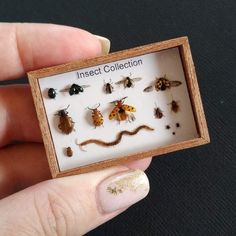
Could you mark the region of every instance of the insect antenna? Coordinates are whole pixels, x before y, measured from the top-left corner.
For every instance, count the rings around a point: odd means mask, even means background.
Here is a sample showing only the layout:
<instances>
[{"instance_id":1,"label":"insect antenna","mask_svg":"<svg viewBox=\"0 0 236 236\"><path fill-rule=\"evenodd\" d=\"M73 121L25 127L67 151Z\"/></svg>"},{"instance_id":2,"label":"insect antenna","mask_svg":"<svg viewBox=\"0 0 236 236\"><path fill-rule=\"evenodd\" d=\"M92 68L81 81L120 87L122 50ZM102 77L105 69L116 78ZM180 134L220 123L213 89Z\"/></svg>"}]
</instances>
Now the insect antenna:
<instances>
[{"instance_id":1,"label":"insect antenna","mask_svg":"<svg viewBox=\"0 0 236 236\"><path fill-rule=\"evenodd\" d=\"M63 110L67 110L70 106L70 103L69 105Z\"/></svg>"},{"instance_id":2,"label":"insect antenna","mask_svg":"<svg viewBox=\"0 0 236 236\"><path fill-rule=\"evenodd\" d=\"M100 103L98 103L98 106L94 109L98 109L96 108L100 107Z\"/></svg>"}]
</instances>

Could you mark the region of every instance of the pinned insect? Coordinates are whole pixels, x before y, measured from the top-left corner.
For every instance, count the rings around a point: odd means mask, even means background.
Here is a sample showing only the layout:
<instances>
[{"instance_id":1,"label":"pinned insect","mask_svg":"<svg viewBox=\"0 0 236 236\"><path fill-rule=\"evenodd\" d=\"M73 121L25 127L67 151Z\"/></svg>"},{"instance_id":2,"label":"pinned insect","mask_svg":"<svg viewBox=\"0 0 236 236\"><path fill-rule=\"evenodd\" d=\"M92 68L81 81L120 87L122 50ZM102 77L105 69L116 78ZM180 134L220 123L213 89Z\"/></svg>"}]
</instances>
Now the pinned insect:
<instances>
[{"instance_id":1,"label":"pinned insect","mask_svg":"<svg viewBox=\"0 0 236 236\"><path fill-rule=\"evenodd\" d=\"M67 135L71 133L74 129L74 122L70 116L68 114L67 109L69 108L69 104L67 107L67 108L60 110L55 114L59 116L59 123L58 127L62 132L63 133L67 134Z\"/></svg>"},{"instance_id":2,"label":"pinned insect","mask_svg":"<svg viewBox=\"0 0 236 236\"><path fill-rule=\"evenodd\" d=\"M123 79L115 83L119 85L122 84L123 84L124 88L129 88L134 87L134 83L140 81L142 78L141 77L131 78L131 72L130 75L126 77L123 76Z\"/></svg>"},{"instance_id":3,"label":"pinned insect","mask_svg":"<svg viewBox=\"0 0 236 236\"><path fill-rule=\"evenodd\" d=\"M84 88L90 87L90 85L83 85L73 84L68 88L66 88L62 90L59 91L62 92L69 92L69 94L70 96L75 95L81 93L85 92L84 91Z\"/></svg>"},{"instance_id":4,"label":"pinned insect","mask_svg":"<svg viewBox=\"0 0 236 236\"><path fill-rule=\"evenodd\" d=\"M48 91L48 97L52 99L55 99L57 92L56 94L56 89L52 88L49 88Z\"/></svg>"},{"instance_id":5,"label":"pinned insect","mask_svg":"<svg viewBox=\"0 0 236 236\"><path fill-rule=\"evenodd\" d=\"M136 111L135 107L124 104L124 100L128 97L124 97L124 98L111 102L115 104L115 108L113 108L113 109L109 115L109 119L111 120L115 118L120 122L125 120L132 121L135 119L133 114L128 114L127 111L130 112L136 112Z\"/></svg>"},{"instance_id":6,"label":"pinned insect","mask_svg":"<svg viewBox=\"0 0 236 236\"><path fill-rule=\"evenodd\" d=\"M111 94L114 90L113 86L111 85L112 83L110 78L110 82L106 83L104 80L104 89L106 94Z\"/></svg>"},{"instance_id":7,"label":"pinned insect","mask_svg":"<svg viewBox=\"0 0 236 236\"><path fill-rule=\"evenodd\" d=\"M173 100L172 99L171 103L167 104L170 105L171 105L171 111L173 111L175 113L179 112L180 108L178 103L180 102Z\"/></svg>"},{"instance_id":8,"label":"pinned insect","mask_svg":"<svg viewBox=\"0 0 236 236\"><path fill-rule=\"evenodd\" d=\"M89 108L88 106L88 109L92 111L92 117L93 123L95 127L103 125L104 119L103 121L103 116L99 110L98 111L98 107L101 105L99 103L98 106L95 108Z\"/></svg>"},{"instance_id":9,"label":"pinned insect","mask_svg":"<svg viewBox=\"0 0 236 236\"><path fill-rule=\"evenodd\" d=\"M164 115L163 116L163 111L158 107L157 106L155 102L156 108L154 108L154 115L157 119L161 119Z\"/></svg>"},{"instance_id":10,"label":"pinned insect","mask_svg":"<svg viewBox=\"0 0 236 236\"><path fill-rule=\"evenodd\" d=\"M181 85L183 83L180 81L176 81L178 80L174 81L169 80L165 77L167 76L165 74L164 77L156 78L155 83L154 81L154 85L149 86L144 89L143 91L145 92L149 92L153 91L154 87L156 91L165 91L166 89L170 89L172 87L176 87Z\"/></svg>"},{"instance_id":11,"label":"pinned insect","mask_svg":"<svg viewBox=\"0 0 236 236\"><path fill-rule=\"evenodd\" d=\"M67 147L66 150L66 154L68 157L72 157L73 155L73 151L71 147Z\"/></svg>"}]
</instances>

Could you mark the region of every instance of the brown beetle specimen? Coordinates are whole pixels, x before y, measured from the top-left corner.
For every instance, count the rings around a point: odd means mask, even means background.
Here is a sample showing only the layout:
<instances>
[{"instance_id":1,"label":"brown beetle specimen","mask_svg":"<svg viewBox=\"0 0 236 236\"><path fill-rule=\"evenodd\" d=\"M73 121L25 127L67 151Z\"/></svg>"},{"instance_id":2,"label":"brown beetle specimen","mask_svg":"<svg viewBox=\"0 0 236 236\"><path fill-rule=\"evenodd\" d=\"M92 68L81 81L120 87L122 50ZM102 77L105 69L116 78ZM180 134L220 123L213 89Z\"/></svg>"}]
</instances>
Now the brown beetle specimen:
<instances>
[{"instance_id":1,"label":"brown beetle specimen","mask_svg":"<svg viewBox=\"0 0 236 236\"><path fill-rule=\"evenodd\" d=\"M67 147L66 150L66 154L68 157L72 157L73 155L73 149L72 151L71 147Z\"/></svg>"},{"instance_id":2,"label":"brown beetle specimen","mask_svg":"<svg viewBox=\"0 0 236 236\"><path fill-rule=\"evenodd\" d=\"M67 135L71 133L74 129L74 123L71 117L69 116L68 115L67 109L69 108L69 104L68 107L64 109L58 111L58 112L55 114L59 116L59 123L58 127L62 132L63 133L67 134Z\"/></svg>"},{"instance_id":3,"label":"brown beetle specimen","mask_svg":"<svg viewBox=\"0 0 236 236\"><path fill-rule=\"evenodd\" d=\"M154 114L157 119L161 119L164 115L163 116L163 112L158 106L157 108L157 104L155 109L154 107Z\"/></svg>"},{"instance_id":4,"label":"brown beetle specimen","mask_svg":"<svg viewBox=\"0 0 236 236\"><path fill-rule=\"evenodd\" d=\"M171 111L175 112L176 114L180 109L180 108L177 101L173 100L172 101L172 102L167 105L171 105Z\"/></svg>"}]
</instances>

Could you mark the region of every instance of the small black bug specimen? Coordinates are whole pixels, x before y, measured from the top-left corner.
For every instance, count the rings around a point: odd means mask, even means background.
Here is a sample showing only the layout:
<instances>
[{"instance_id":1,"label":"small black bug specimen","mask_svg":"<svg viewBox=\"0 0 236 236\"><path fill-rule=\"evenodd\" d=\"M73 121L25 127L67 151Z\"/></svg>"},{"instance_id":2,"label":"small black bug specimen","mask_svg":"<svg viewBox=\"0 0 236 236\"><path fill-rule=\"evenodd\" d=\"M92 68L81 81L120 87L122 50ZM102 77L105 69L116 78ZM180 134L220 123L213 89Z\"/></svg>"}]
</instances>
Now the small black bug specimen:
<instances>
[{"instance_id":1,"label":"small black bug specimen","mask_svg":"<svg viewBox=\"0 0 236 236\"><path fill-rule=\"evenodd\" d=\"M114 89L112 85L111 79L110 78L110 82L106 83L104 80L104 89L106 94L111 94L114 90Z\"/></svg>"},{"instance_id":2,"label":"small black bug specimen","mask_svg":"<svg viewBox=\"0 0 236 236\"><path fill-rule=\"evenodd\" d=\"M166 129L170 129L171 128L170 125L166 125L165 127Z\"/></svg>"},{"instance_id":3,"label":"small black bug specimen","mask_svg":"<svg viewBox=\"0 0 236 236\"><path fill-rule=\"evenodd\" d=\"M173 132L172 131L172 135L175 135L177 133Z\"/></svg>"},{"instance_id":4,"label":"small black bug specimen","mask_svg":"<svg viewBox=\"0 0 236 236\"><path fill-rule=\"evenodd\" d=\"M84 88L91 87L88 85L84 85L72 84L69 90L69 92L70 96L78 94L84 92Z\"/></svg>"},{"instance_id":5,"label":"small black bug specimen","mask_svg":"<svg viewBox=\"0 0 236 236\"><path fill-rule=\"evenodd\" d=\"M167 105L171 105L171 111L175 112L175 113L179 112L180 108L178 103L180 102L173 100L172 99L171 103L170 103Z\"/></svg>"},{"instance_id":6,"label":"small black bug specimen","mask_svg":"<svg viewBox=\"0 0 236 236\"><path fill-rule=\"evenodd\" d=\"M66 154L68 157L72 157L73 155L73 151L71 147L67 147L66 150Z\"/></svg>"},{"instance_id":7,"label":"small black bug specimen","mask_svg":"<svg viewBox=\"0 0 236 236\"><path fill-rule=\"evenodd\" d=\"M180 123L176 123L176 127L179 128L180 127Z\"/></svg>"},{"instance_id":8,"label":"small black bug specimen","mask_svg":"<svg viewBox=\"0 0 236 236\"><path fill-rule=\"evenodd\" d=\"M115 83L119 85L122 84L123 84L124 88L129 88L134 87L134 82L140 81L142 79L141 77L131 78L131 72L130 75L126 77L123 77L123 79Z\"/></svg>"},{"instance_id":9,"label":"small black bug specimen","mask_svg":"<svg viewBox=\"0 0 236 236\"><path fill-rule=\"evenodd\" d=\"M164 115L163 116L163 111L158 107L157 106L155 103L156 107L155 109L154 107L154 115L157 119L161 119Z\"/></svg>"},{"instance_id":10,"label":"small black bug specimen","mask_svg":"<svg viewBox=\"0 0 236 236\"><path fill-rule=\"evenodd\" d=\"M69 108L69 104L67 107L67 108L60 110L55 114L59 116L59 122L58 127L62 132L63 133L67 134L67 135L71 133L74 129L74 122L70 116L68 114L67 109Z\"/></svg>"},{"instance_id":11,"label":"small black bug specimen","mask_svg":"<svg viewBox=\"0 0 236 236\"><path fill-rule=\"evenodd\" d=\"M52 99L55 99L56 95L57 94L55 89L53 88L49 88L48 91L48 97Z\"/></svg>"}]
</instances>

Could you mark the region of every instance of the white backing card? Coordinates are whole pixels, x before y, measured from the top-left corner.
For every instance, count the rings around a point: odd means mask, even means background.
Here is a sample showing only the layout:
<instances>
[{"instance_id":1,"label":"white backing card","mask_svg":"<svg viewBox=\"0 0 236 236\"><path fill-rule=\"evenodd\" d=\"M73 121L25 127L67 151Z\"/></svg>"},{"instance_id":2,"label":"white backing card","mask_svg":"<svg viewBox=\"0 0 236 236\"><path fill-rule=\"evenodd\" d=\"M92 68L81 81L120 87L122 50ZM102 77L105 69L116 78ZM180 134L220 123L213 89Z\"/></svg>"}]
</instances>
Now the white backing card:
<instances>
[{"instance_id":1,"label":"white backing card","mask_svg":"<svg viewBox=\"0 0 236 236\"><path fill-rule=\"evenodd\" d=\"M178 48L174 48L143 55L96 66L39 79L40 88L42 92L43 100L60 171L63 171L97 162L138 153L155 149L159 147L184 141L199 137L196 127L181 60ZM125 121L109 120L109 115L114 107L112 101L121 99L127 96L123 103L136 108L135 117L135 121L131 122ZM123 130L134 131L139 125L147 125L155 129L154 131L140 130L136 135L130 136L123 136L121 142L115 146L105 147L99 146L95 144L90 144L83 147L83 152L75 142L82 142L91 139L97 139L109 142L115 140L118 133ZM177 80L182 82L183 85L162 91L143 92L143 89L153 83L155 79L165 75L168 80ZM75 131L66 136L58 127L59 121L59 116L55 115L60 109L65 109L69 104L68 114L75 123ZM91 116L91 111L86 107L95 108L99 103L100 105L99 109L103 115L104 121L104 125L94 128ZM84 85L89 85L90 87L84 88L84 92L77 95L70 96L68 92L59 92L62 90L71 86L73 84ZM140 81L134 82L134 87L126 88L122 85L114 84L129 75L131 78L142 77ZM114 90L112 94L106 94L104 90L104 80L106 83L111 81ZM180 108L178 113L172 112L170 103L173 99L178 102ZM48 88L53 88L57 90L57 95L55 99L50 99L47 94ZM157 106L163 111L163 115L162 119L157 119L154 115L154 110ZM71 147L73 151L73 157L67 157L65 153L65 147ZM88 76L90 71L97 72L92 76ZM77 71L82 76L78 79ZM166 129L166 125L170 125L170 129ZM180 127L176 127L176 123L179 123Z\"/></svg>"}]
</instances>

